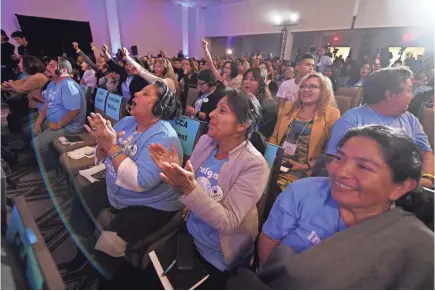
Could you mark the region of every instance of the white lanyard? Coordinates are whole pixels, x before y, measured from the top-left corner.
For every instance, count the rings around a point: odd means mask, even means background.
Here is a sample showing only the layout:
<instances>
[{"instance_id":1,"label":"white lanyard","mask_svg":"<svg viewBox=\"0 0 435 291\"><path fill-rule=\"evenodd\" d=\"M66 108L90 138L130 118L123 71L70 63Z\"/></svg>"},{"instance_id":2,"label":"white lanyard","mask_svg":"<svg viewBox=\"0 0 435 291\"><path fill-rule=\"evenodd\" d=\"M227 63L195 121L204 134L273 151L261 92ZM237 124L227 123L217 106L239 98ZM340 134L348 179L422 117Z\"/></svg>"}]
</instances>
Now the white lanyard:
<instances>
[{"instance_id":1,"label":"white lanyard","mask_svg":"<svg viewBox=\"0 0 435 291\"><path fill-rule=\"evenodd\" d=\"M385 126L381 120L380 119L377 113L370 108L366 103L365 105L373 114L377 119L380 124L384 126ZM404 131L402 123L400 119L400 117L396 117L399 121L401 130L404 135ZM392 125L387 125L390 126Z\"/></svg>"},{"instance_id":2,"label":"white lanyard","mask_svg":"<svg viewBox=\"0 0 435 291\"><path fill-rule=\"evenodd\" d=\"M300 133L298 138L297 139L295 144L297 145L305 129L312 120L314 119L315 115L315 113L310 120L306 122L301 132ZM287 140L288 136L290 133L292 126L293 120L292 123L291 123L287 132L286 138Z\"/></svg>"}]
</instances>

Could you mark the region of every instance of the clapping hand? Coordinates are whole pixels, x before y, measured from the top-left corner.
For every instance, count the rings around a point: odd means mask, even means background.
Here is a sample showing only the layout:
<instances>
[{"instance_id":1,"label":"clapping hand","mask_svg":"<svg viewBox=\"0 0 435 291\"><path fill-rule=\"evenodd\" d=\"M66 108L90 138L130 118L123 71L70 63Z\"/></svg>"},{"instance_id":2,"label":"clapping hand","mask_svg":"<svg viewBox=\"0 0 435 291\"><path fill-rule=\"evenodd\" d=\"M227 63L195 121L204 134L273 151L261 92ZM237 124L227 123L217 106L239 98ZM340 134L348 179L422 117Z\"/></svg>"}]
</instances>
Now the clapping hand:
<instances>
[{"instance_id":1,"label":"clapping hand","mask_svg":"<svg viewBox=\"0 0 435 291\"><path fill-rule=\"evenodd\" d=\"M84 125L85 129L95 138L99 147L105 152L113 145L116 144L117 139L125 134L123 131L117 134L113 128L109 120L104 119L99 113L96 114L91 112L91 116L86 117L89 121L90 127L88 125Z\"/></svg>"},{"instance_id":2,"label":"clapping hand","mask_svg":"<svg viewBox=\"0 0 435 291\"><path fill-rule=\"evenodd\" d=\"M174 163L180 165L181 165L181 162L175 147L175 145L172 145L171 151L168 151L163 145L159 144L151 144L149 147L149 152L152 159L161 170L163 171L165 163L170 164Z\"/></svg>"}]
</instances>

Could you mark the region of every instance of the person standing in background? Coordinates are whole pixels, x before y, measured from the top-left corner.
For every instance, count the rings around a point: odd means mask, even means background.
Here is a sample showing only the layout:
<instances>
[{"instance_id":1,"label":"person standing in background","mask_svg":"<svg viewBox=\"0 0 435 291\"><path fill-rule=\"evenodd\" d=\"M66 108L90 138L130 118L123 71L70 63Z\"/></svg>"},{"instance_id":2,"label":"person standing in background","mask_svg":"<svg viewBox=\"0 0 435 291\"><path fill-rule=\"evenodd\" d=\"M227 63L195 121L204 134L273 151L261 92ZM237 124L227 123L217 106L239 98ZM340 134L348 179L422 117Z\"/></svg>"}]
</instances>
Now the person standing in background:
<instances>
[{"instance_id":1,"label":"person standing in background","mask_svg":"<svg viewBox=\"0 0 435 291\"><path fill-rule=\"evenodd\" d=\"M323 73L325 68L326 68L332 65L333 63L333 61L331 57L327 55L326 56L326 52L325 48L321 48L318 50L318 54L316 60L317 71Z\"/></svg>"},{"instance_id":2,"label":"person standing in background","mask_svg":"<svg viewBox=\"0 0 435 291\"><path fill-rule=\"evenodd\" d=\"M40 58L41 56L39 49L29 42L25 33L21 31L14 31L11 36L19 45L18 49L17 47L18 55L13 55L13 59L18 60L24 55L31 55Z\"/></svg>"},{"instance_id":3,"label":"person standing in background","mask_svg":"<svg viewBox=\"0 0 435 291\"><path fill-rule=\"evenodd\" d=\"M9 42L9 38L6 34L4 30L1 30L1 80L2 84L3 82L16 79L12 69L16 64L16 63L12 57L14 54L15 46L13 45Z\"/></svg>"}]
</instances>

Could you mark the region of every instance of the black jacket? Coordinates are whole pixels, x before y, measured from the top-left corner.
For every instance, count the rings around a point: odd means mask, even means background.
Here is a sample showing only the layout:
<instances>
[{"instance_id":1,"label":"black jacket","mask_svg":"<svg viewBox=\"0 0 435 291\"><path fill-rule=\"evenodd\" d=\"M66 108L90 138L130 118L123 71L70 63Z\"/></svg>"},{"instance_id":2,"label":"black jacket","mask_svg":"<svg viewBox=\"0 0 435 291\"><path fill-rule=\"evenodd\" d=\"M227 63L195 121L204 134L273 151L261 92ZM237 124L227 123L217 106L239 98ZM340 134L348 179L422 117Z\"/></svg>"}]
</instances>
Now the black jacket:
<instances>
[{"instance_id":1,"label":"black jacket","mask_svg":"<svg viewBox=\"0 0 435 291\"><path fill-rule=\"evenodd\" d=\"M277 120L278 110L278 106L276 102L272 99L268 99L263 101L262 108L262 120L259 124L258 131L262 133L266 138L266 139L270 137L273 133Z\"/></svg>"},{"instance_id":2,"label":"black jacket","mask_svg":"<svg viewBox=\"0 0 435 291\"><path fill-rule=\"evenodd\" d=\"M217 88L216 89L212 94L207 97L208 101L209 102L203 102L201 107L200 112L206 113L206 120L204 121L208 122L210 119L209 115L212 111L216 109L217 105L222 97L224 97L226 92L225 87L222 83L218 82ZM195 101L191 106L194 106L195 102L200 98L198 97Z\"/></svg>"},{"instance_id":3,"label":"black jacket","mask_svg":"<svg viewBox=\"0 0 435 291\"><path fill-rule=\"evenodd\" d=\"M120 95L122 95L122 83L126 81L127 77L126 73L125 68L118 64L116 60L112 59L110 59L107 63L108 67L108 71L113 71L119 75L120 75L120 80L118 85L117 92ZM135 93L139 92L140 91L145 87L149 85L149 82L148 82L144 79L136 75L134 75L132 80L129 86L129 92L130 90L131 97L128 102L128 104L131 104L132 100L134 97Z\"/></svg>"}]
</instances>

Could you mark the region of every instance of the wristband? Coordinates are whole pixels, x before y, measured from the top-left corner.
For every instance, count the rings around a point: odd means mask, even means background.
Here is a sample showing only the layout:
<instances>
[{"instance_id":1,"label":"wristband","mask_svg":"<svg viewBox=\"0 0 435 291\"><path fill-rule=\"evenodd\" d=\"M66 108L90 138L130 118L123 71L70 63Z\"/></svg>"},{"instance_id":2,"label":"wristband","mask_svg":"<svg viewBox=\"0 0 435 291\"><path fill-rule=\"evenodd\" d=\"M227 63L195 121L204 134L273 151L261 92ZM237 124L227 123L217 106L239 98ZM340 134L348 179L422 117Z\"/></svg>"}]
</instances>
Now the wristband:
<instances>
[{"instance_id":1,"label":"wristband","mask_svg":"<svg viewBox=\"0 0 435 291\"><path fill-rule=\"evenodd\" d=\"M110 156L109 157L110 161L111 161L118 156L124 152L121 150L117 152Z\"/></svg>"},{"instance_id":2,"label":"wristband","mask_svg":"<svg viewBox=\"0 0 435 291\"><path fill-rule=\"evenodd\" d=\"M422 178L424 178L428 179L432 181L432 183L435 183L435 177L433 175L426 173L422 175Z\"/></svg>"}]
</instances>

